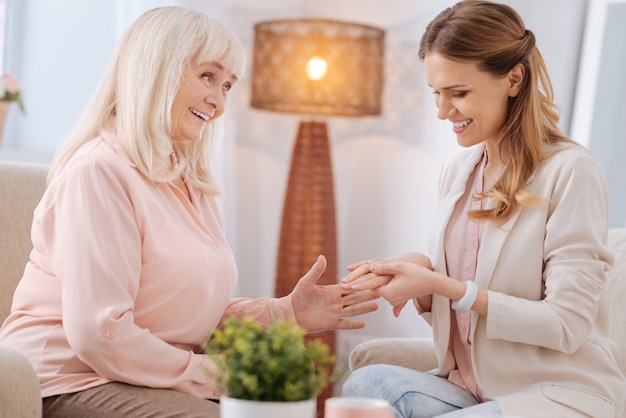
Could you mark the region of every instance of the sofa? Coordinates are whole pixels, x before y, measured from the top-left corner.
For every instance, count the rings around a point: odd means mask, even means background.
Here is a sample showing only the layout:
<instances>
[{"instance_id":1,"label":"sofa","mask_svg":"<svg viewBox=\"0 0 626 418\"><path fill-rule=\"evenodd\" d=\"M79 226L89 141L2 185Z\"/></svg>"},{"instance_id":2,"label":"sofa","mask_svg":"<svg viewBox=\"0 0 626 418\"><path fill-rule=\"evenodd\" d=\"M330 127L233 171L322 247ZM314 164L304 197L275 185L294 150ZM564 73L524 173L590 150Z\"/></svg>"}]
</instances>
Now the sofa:
<instances>
[{"instance_id":1,"label":"sofa","mask_svg":"<svg viewBox=\"0 0 626 418\"><path fill-rule=\"evenodd\" d=\"M349 359L349 369L353 371L361 367L371 364L389 364L401 366L421 371L427 371L437 367L437 361L432 340L428 338L381 338L363 342L357 345L351 352ZM609 297L611 323L609 333L612 344L612 351L622 371L626 376L626 228L609 229L609 246L614 250L616 255L614 265L609 274L606 284Z\"/></svg>"},{"instance_id":2,"label":"sofa","mask_svg":"<svg viewBox=\"0 0 626 418\"><path fill-rule=\"evenodd\" d=\"M0 323L2 323L10 311L13 293L22 273L32 246L30 239L30 231L34 209L41 197L45 188L48 166L41 164L21 163L0 161ZM0 345L0 417L14 418L41 417L42 411L39 383L33 367L21 354L9 348Z\"/></svg>"}]
</instances>

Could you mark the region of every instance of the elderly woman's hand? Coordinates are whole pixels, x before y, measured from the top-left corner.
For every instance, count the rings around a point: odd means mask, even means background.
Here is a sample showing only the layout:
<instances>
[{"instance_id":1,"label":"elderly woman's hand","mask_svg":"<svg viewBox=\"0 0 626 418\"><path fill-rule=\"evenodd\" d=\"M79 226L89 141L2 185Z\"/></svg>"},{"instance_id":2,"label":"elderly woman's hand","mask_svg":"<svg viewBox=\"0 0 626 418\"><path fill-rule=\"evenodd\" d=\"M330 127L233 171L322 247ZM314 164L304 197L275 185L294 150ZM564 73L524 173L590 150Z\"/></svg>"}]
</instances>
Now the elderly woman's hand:
<instances>
[{"instance_id":1,"label":"elderly woman's hand","mask_svg":"<svg viewBox=\"0 0 626 418\"><path fill-rule=\"evenodd\" d=\"M376 303L364 303L376 299L380 296L368 290L362 291L357 291L346 289L339 284L333 285L318 285L317 282L326 268L326 257L320 256L312 267L299 281L291 293L292 304L298 324L310 332L338 329L356 329L365 327L365 322L360 320L351 320L345 319L375 311L379 308Z\"/></svg>"}]
</instances>

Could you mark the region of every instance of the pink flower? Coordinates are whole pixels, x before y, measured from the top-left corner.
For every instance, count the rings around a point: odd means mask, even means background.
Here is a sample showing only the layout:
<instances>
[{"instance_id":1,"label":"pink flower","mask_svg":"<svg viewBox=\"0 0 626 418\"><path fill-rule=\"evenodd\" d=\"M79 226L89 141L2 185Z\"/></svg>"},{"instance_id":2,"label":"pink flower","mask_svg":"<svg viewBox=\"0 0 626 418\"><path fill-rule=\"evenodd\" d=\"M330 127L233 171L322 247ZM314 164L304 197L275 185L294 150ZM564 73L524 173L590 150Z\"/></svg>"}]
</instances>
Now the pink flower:
<instances>
[{"instance_id":1,"label":"pink flower","mask_svg":"<svg viewBox=\"0 0 626 418\"><path fill-rule=\"evenodd\" d=\"M0 100L9 101L15 101L23 112L25 111L22 95L21 85L20 81L16 78L5 72L0 79Z\"/></svg>"},{"instance_id":2,"label":"pink flower","mask_svg":"<svg viewBox=\"0 0 626 418\"><path fill-rule=\"evenodd\" d=\"M21 90L21 86L20 81L16 78L7 73L3 73L2 79L4 86L5 91L11 93L18 94Z\"/></svg>"}]
</instances>

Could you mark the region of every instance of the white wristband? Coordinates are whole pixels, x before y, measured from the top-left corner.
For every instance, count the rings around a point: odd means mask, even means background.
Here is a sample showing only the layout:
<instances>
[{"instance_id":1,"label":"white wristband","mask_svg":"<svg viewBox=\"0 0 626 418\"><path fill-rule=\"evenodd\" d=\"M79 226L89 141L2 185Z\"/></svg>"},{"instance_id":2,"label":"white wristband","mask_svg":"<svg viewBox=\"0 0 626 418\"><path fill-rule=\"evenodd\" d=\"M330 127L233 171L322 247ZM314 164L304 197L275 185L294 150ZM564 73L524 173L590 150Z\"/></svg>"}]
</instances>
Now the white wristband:
<instances>
[{"instance_id":1,"label":"white wristband","mask_svg":"<svg viewBox=\"0 0 626 418\"><path fill-rule=\"evenodd\" d=\"M462 298L456 301L452 302L452 308L458 312L466 312L470 311L476 300L478 295L478 287L474 281L469 280L465 281L466 287L465 293Z\"/></svg>"}]
</instances>

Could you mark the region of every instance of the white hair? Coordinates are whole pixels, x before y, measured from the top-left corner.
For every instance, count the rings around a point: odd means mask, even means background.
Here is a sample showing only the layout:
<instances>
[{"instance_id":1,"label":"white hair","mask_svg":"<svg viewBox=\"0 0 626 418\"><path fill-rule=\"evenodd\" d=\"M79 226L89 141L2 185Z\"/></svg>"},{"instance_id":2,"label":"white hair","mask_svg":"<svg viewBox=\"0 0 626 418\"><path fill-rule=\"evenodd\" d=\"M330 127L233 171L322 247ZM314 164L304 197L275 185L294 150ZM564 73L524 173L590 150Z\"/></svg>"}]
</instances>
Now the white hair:
<instances>
[{"instance_id":1,"label":"white hair","mask_svg":"<svg viewBox=\"0 0 626 418\"><path fill-rule=\"evenodd\" d=\"M49 175L49 180L64 168L71 157L82 145L96 137L101 130L110 130L116 134L123 148L133 162L146 177L156 182L167 182L178 176L183 167L175 167L170 163L171 141L171 108L178 89L183 72L193 58L199 64L217 61L238 78L243 77L245 56L242 46L235 36L215 19L201 12L181 7L162 7L149 10L137 19L127 31L118 46L111 62L87 108L57 154ZM202 189L212 195L220 192L212 173L211 161L220 143L223 125L222 118L218 118L207 125L199 142L181 144L179 151L197 175Z\"/></svg>"}]
</instances>

